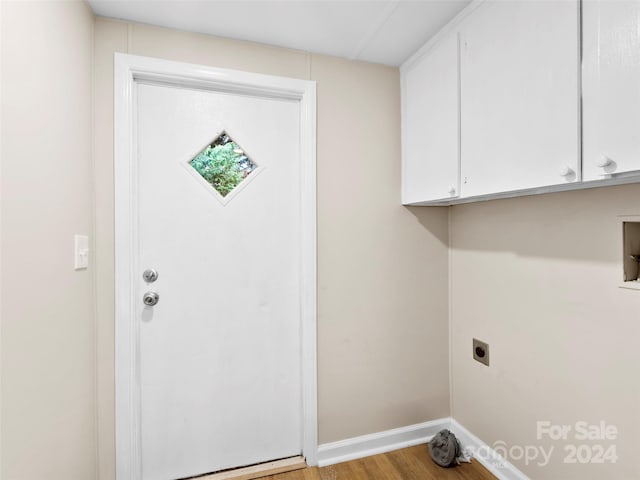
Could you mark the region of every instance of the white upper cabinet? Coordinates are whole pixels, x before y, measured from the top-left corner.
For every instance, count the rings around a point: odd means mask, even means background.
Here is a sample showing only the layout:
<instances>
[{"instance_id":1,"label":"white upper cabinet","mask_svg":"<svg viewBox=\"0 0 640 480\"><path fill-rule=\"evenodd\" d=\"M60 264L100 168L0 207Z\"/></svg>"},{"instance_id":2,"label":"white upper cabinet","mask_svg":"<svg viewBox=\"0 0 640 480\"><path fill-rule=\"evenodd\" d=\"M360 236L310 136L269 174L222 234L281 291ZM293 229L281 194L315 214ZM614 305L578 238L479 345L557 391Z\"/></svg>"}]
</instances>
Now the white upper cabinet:
<instances>
[{"instance_id":1,"label":"white upper cabinet","mask_svg":"<svg viewBox=\"0 0 640 480\"><path fill-rule=\"evenodd\" d=\"M403 203L407 204L454 198L459 195L459 58L458 39L456 34L452 34L439 42L410 64L403 67L402 73L403 186L402 191Z\"/></svg>"},{"instance_id":2,"label":"white upper cabinet","mask_svg":"<svg viewBox=\"0 0 640 480\"><path fill-rule=\"evenodd\" d=\"M640 182L640 0L475 0L420 51L401 67L403 123L403 204L446 205L496 198Z\"/></svg>"},{"instance_id":3,"label":"white upper cabinet","mask_svg":"<svg viewBox=\"0 0 640 480\"><path fill-rule=\"evenodd\" d=\"M584 180L602 180L605 176L640 170L640 1L585 0L583 4L583 172Z\"/></svg>"},{"instance_id":4,"label":"white upper cabinet","mask_svg":"<svg viewBox=\"0 0 640 480\"><path fill-rule=\"evenodd\" d=\"M461 27L461 193L465 197L537 188L580 181L579 93L579 6L577 1L511 1L487 1L477 8Z\"/></svg>"}]
</instances>

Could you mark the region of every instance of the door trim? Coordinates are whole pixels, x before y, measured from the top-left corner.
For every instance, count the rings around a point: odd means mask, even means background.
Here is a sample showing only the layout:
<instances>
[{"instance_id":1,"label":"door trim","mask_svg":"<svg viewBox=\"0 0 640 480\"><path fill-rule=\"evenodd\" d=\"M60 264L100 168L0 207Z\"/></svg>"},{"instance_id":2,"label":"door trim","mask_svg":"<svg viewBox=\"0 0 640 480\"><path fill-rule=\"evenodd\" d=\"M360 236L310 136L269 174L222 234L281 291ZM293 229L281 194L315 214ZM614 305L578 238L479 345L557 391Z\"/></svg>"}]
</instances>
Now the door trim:
<instances>
[{"instance_id":1,"label":"door trim","mask_svg":"<svg viewBox=\"0 0 640 480\"><path fill-rule=\"evenodd\" d=\"M317 431L316 268L316 83L311 81L272 76L117 53L114 57L114 133L115 253L115 382L116 480L142 480L141 437L140 433L141 413L139 352L140 324L134 321L141 300L132 296L133 284L139 272L135 254L138 236L135 214L137 207L136 109L135 82L143 82L280 99L297 100L300 105L301 182L300 186L301 264L301 339L302 395L302 454L310 466L317 465Z\"/></svg>"}]
</instances>

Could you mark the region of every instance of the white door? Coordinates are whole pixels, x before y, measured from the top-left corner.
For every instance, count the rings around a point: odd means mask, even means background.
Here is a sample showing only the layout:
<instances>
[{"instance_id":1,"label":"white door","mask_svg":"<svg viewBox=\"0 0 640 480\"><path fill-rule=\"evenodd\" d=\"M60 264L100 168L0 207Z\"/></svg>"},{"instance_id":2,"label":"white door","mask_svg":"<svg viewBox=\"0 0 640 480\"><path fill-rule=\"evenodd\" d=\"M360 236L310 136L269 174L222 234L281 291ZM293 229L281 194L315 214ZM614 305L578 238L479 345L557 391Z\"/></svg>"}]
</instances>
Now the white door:
<instances>
[{"instance_id":1,"label":"white door","mask_svg":"<svg viewBox=\"0 0 640 480\"><path fill-rule=\"evenodd\" d=\"M309 163L303 149L310 150L301 113L312 111L297 98L281 98L259 85L262 76L243 74L247 84L257 80L258 88L215 87L233 75L212 69L208 89L135 81L130 65L116 70L123 101L116 105L116 125L129 123L128 128L118 127L124 139L116 154L116 365L118 478L173 480L302 454L316 430L302 428L314 415L312 375L309 360L315 360L309 329L313 296L309 255L315 251L306 214L312 215ZM138 62L162 80L163 68L169 74L182 74L180 64L123 56L122 62ZM206 67L186 69L197 77L196 85L203 84ZM155 269L158 279L143 279L144 270Z\"/></svg>"},{"instance_id":2,"label":"white door","mask_svg":"<svg viewBox=\"0 0 640 480\"><path fill-rule=\"evenodd\" d=\"M583 19L583 171L585 180L600 180L605 176L640 170L640 80L640 2L636 0L630 1L588 0L582 5Z\"/></svg>"},{"instance_id":3,"label":"white door","mask_svg":"<svg viewBox=\"0 0 640 480\"><path fill-rule=\"evenodd\" d=\"M580 180L579 149L579 5L577 1L485 1L464 23L461 34L461 190L464 197L571 183Z\"/></svg>"},{"instance_id":4,"label":"white door","mask_svg":"<svg viewBox=\"0 0 640 480\"><path fill-rule=\"evenodd\" d=\"M458 37L454 31L403 72L403 203L409 204L455 197L459 195L459 82Z\"/></svg>"}]
</instances>

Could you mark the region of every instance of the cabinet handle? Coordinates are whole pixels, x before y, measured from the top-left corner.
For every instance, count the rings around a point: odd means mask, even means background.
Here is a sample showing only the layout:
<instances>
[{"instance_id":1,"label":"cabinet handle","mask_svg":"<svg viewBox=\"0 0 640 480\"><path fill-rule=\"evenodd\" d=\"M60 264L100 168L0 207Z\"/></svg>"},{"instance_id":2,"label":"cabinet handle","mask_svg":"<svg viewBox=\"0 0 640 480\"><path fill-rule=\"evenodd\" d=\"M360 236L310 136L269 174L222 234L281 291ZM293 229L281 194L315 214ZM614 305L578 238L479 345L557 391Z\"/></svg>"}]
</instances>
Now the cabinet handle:
<instances>
[{"instance_id":1,"label":"cabinet handle","mask_svg":"<svg viewBox=\"0 0 640 480\"><path fill-rule=\"evenodd\" d=\"M610 158L605 155L602 155L597 163L597 166L601 168L603 168L611 165L613 162Z\"/></svg>"},{"instance_id":2,"label":"cabinet handle","mask_svg":"<svg viewBox=\"0 0 640 480\"><path fill-rule=\"evenodd\" d=\"M567 177L574 173L573 169L570 166L566 165L562 167L561 167L559 171L559 175L563 177Z\"/></svg>"},{"instance_id":3,"label":"cabinet handle","mask_svg":"<svg viewBox=\"0 0 640 480\"><path fill-rule=\"evenodd\" d=\"M454 195L456 192L456 188L453 186L449 186L448 191L448 192L450 195Z\"/></svg>"}]
</instances>

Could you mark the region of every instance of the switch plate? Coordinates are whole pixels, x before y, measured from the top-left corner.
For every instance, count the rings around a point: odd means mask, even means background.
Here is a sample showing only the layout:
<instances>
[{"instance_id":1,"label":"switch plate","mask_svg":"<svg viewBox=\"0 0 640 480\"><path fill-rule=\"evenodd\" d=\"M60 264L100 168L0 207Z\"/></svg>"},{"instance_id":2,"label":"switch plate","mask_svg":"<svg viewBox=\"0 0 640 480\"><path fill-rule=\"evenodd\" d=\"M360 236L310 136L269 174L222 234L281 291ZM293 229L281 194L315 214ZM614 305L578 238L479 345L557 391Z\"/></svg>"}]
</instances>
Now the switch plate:
<instances>
[{"instance_id":1,"label":"switch plate","mask_svg":"<svg viewBox=\"0 0 640 480\"><path fill-rule=\"evenodd\" d=\"M74 237L74 269L77 270L88 269L89 253L89 240L88 236L84 235L77 235L77 233Z\"/></svg>"},{"instance_id":2,"label":"switch plate","mask_svg":"<svg viewBox=\"0 0 640 480\"><path fill-rule=\"evenodd\" d=\"M473 358L477 361L489 367L489 345L486 343L474 338L473 341Z\"/></svg>"}]
</instances>

